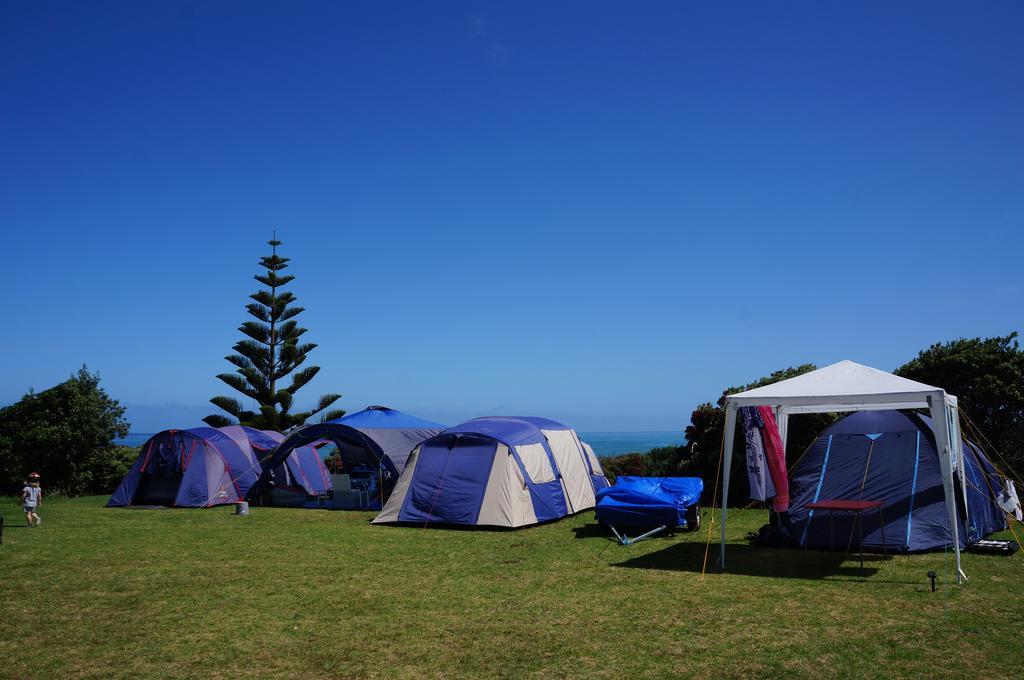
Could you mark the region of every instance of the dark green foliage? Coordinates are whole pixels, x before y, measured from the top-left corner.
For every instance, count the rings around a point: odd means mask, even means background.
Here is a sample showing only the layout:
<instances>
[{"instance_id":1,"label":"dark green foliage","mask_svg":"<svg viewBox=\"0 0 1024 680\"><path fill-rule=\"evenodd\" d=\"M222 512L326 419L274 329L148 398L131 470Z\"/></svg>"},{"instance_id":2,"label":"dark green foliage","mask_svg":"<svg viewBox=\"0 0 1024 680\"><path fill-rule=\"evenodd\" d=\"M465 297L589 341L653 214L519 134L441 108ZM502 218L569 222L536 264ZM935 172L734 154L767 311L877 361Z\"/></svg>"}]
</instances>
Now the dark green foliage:
<instances>
[{"instance_id":1,"label":"dark green foliage","mask_svg":"<svg viewBox=\"0 0 1024 680\"><path fill-rule=\"evenodd\" d=\"M686 451L686 446L666 446L654 448L646 454L636 453L629 453L612 457L601 458L602 467L610 483L614 483L616 476L651 476L660 477L680 475L680 465Z\"/></svg>"},{"instance_id":2,"label":"dark green foliage","mask_svg":"<svg viewBox=\"0 0 1024 680\"><path fill-rule=\"evenodd\" d=\"M0 487L5 494L19 491L23 477L30 472L40 472L45 491L70 494L95 493L110 493L127 470L135 456L135 449L114 446L113 439L126 436L130 425L123 419L124 409L99 386L99 375L91 373L84 367L66 381L39 393L30 391L19 402L0 410Z\"/></svg>"},{"instance_id":3,"label":"dark green foliage","mask_svg":"<svg viewBox=\"0 0 1024 680\"><path fill-rule=\"evenodd\" d=\"M920 352L917 357L896 370L897 375L945 389L950 394L957 396L960 408L970 421L962 423L964 432L968 437L976 438L971 426L972 422L1018 474L1024 473L1024 352L1019 347L1017 332L1004 337L961 339L944 343L937 343ZM992 462L1001 467L1006 466L997 454Z\"/></svg>"},{"instance_id":4,"label":"dark green foliage","mask_svg":"<svg viewBox=\"0 0 1024 680\"><path fill-rule=\"evenodd\" d=\"M343 459L339 451L336 450L327 456L324 460L325 467L332 473L337 474L344 472Z\"/></svg>"},{"instance_id":5,"label":"dark green foliage","mask_svg":"<svg viewBox=\"0 0 1024 680\"><path fill-rule=\"evenodd\" d=\"M634 453L630 453L612 457L605 457L600 460L602 468L608 479L612 484L618 476L645 476L648 467L646 454Z\"/></svg>"},{"instance_id":6,"label":"dark green foliage","mask_svg":"<svg viewBox=\"0 0 1024 680\"><path fill-rule=\"evenodd\" d=\"M92 477L95 481L94 486L97 492L106 494L114 492L140 454L141 447L116 446L103 456L95 459L95 463L91 468Z\"/></svg>"},{"instance_id":7,"label":"dark green foliage","mask_svg":"<svg viewBox=\"0 0 1024 680\"><path fill-rule=\"evenodd\" d=\"M318 346L313 343L300 343L298 339L308 331L292 319L305 309L294 305L295 295L279 290L293 280L295 276L278 274L287 267L289 259L277 255L276 249L282 242L275 240L268 241L273 253L260 259L260 266L266 269L265 274L257 274L254 278L270 290L259 290L250 296L253 301L245 308L256 321L244 321L238 329L246 337L232 347L236 353L225 358L236 367L235 373L224 373L217 376L221 381L258 404L258 411L246 410L242 403L233 397L217 396L209 401L242 424L258 428L284 431L301 424L318 413L322 413L321 421L341 417L345 411L337 409L326 411L341 395L327 394L320 397L314 409L292 413L294 394L312 380L320 370L319 366L302 366L309 352ZM209 426L219 427L231 424L235 421L218 413L203 419ZM279 381L290 376L289 383L283 387L277 386Z\"/></svg>"},{"instance_id":8,"label":"dark green foliage","mask_svg":"<svg viewBox=\"0 0 1024 680\"><path fill-rule=\"evenodd\" d=\"M686 445L657 447L648 452L647 456L649 469L648 476L654 476L658 477L679 475L682 462L688 451Z\"/></svg>"}]
</instances>

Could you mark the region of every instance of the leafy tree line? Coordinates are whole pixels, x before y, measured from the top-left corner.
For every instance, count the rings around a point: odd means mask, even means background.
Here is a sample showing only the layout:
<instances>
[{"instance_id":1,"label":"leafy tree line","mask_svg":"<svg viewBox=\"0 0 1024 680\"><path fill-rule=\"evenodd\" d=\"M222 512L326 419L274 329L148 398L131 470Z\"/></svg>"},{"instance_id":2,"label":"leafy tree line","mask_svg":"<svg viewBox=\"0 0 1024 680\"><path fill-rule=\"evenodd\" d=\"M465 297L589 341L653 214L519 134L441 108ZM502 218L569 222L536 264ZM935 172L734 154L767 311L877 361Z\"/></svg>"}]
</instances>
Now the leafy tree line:
<instances>
[{"instance_id":1,"label":"leafy tree line","mask_svg":"<svg viewBox=\"0 0 1024 680\"><path fill-rule=\"evenodd\" d=\"M989 440L980 442L986 449L993 448L1002 455L993 457L997 466L1018 479L1024 471L1024 357L1015 332L1003 337L963 339L935 344L919 352L917 357L896 369L897 375L942 388L957 397L965 420L964 433L975 440L970 422ZM700 404L692 413L683 445L658 448L646 454L629 454L603 460L604 467L611 475L698 476L704 479L710 497L717 477L724 424L726 395L778 382L817 369L813 363L779 370L746 385L726 388L715 401ZM791 466L822 430L842 414L807 414L790 416L786 463ZM747 476L744 472L745 442L743 436L736 436L734 446L729 497L739 504L746 503L749 493Z\"/></svg>"},{"instance_id":2,"label":"leafy tree line","mask_svg":"<svg viewBox=\"0 0 1024 680\"><path fill-rule=\"evenodd\" d=\"M126 473L137 455L137 449L117 446L112 441L128 434L129 424L124 418L124 409L101 388L99 374L89 372L84 365L78 372L62 383L41 392L30 391L17 403L0 409L0 493L18 493L24 478L29 472L40 472L46 491L72 495L111 492Z\"/></svg>"},{"instance_id":3,"label":"leafy tree line","mask_svg":"<svg viewBox=\"0 0 1024 680\"><path fill-rule=\"evenodd\" d=\"M1007 463L1018 473L1017 478L1024 472L1024 351L1020 350L1017 331L1003 337L962 339L944 343L937 343L920 352L917 357L896 370L897 375L943 388L949 393L957 396L960 409L969 419L963 431L970 435L975 428L1007 459ZM994 463L1001 465L998 456Z\"/></svg>"}]
</instances>

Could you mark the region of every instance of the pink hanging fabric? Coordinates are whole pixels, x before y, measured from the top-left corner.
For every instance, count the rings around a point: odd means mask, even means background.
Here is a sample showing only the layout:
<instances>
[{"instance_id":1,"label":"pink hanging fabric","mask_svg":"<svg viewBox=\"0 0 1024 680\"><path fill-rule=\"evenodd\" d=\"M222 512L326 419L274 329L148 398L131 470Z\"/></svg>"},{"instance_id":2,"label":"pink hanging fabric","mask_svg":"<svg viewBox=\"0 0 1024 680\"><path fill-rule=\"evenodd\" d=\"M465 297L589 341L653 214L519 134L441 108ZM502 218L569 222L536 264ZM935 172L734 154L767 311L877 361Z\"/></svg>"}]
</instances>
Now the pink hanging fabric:
<instances>
[{"instance_id":1,"label":"pink hanging fabric","mask_svg":"<svg viewBox=\"0 0 1024 680\"><path fill-rule=\"evenodd\" d=\"M764 423L762 431L765 454L769 471L775 490L775 495L772 501L773 510L777 512L788 512L789 504L789 492L785 453L773 411L767 406L759 406L758 411Z\"/></svg>"}]
</instances>

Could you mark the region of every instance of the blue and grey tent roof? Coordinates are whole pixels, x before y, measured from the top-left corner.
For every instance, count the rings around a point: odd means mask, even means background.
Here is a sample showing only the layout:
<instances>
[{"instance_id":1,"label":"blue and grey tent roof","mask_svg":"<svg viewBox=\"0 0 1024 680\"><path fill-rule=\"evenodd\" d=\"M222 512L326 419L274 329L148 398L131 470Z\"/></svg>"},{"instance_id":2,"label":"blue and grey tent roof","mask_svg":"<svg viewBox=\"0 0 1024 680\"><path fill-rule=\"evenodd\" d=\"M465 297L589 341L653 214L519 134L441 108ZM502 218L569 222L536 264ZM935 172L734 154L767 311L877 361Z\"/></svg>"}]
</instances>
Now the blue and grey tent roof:
<instances>
[{"instance_id":1,"label":"blue and grey tent roof","mask_svg":"<svg viewBox=\"0 0 1024 680\"><path fill-rule=\"evenodd\" d=\"M270 430L261 430L247 426L239 426L245 434L254 448L260 449L266 451L272 450L284 439L284 435L278 432Z\"/></svg>"},{"instance_id":2,"label":"blue and grey tent roof","mask_svg":"<svg viewBox=\"0 0 1024 680\"><path fill-rule=\"evenodd\" d=\"M545 439L542 430L566 430L571 429L556 421L547 418L528 416L487 416L473 419L447 429L440 435L474 434L492 438L509 446L516 446L529 444L542 443Z\"/></svg>"},{"instance_id":3,"label":"blue and grey tent roof","mask_svg":"<svg viewBox=\"0 0 1024 680\"><path fill-rule=\"evenodd\" d=\"M364 410L346 415L340 418L328 421L330 423L341 424L358 429L417 429L440 430L445 429L445 425L424 419L384 406L369 406Z\"/></svg>"},{"instance_id":4,"label":"blue and grey tent roof","mask_svg":"<svg viewBox=\"0 0 1024 680\"><path fill-rule=\"evenodd\" d=\"M294 448L286 458L283 465L272 471L276 486L285 482L288 486L299 487L307 494L314 495L330 490L329 474L314 445L305 445ZM238 432L247 439L253 450L254 455L260 464L260 473L269 463L273 451L285 438L284 434L271 430L261 430L247 426L231 426L221 429L229 433Z\"/></svg>"}]
</instances>

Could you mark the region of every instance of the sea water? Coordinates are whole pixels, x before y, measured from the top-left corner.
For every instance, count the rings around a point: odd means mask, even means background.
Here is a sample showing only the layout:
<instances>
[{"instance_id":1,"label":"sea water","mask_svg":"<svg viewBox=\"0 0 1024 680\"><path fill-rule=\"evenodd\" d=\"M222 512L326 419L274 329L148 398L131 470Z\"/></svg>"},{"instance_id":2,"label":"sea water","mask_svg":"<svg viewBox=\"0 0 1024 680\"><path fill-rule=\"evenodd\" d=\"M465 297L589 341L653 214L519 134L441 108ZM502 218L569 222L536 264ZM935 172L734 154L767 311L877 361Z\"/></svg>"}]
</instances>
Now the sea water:
<instances>
[{"instance_id":1,"label":"sea water","mask_svg":"<svg viewBox=\"0 0 1024 680\"><path fill-rule=\"evenodd\" d=\"M645 453L654 448L681 445L684 440L683 431L634 431L630 432L579 432L580 439L591 445L598 457L616 456L628 453Z\"/></svg>"},{"instance_id":2,"label":"sea water","mask_svg":"<svg viewBox=\"0 0 1024 680\"><path fill-rule=\"evenodd\" d=\"M115 439L114 443L119 446L140 447L155 433L129 433L126 437Z\"/></svg>"}]
</instances>

